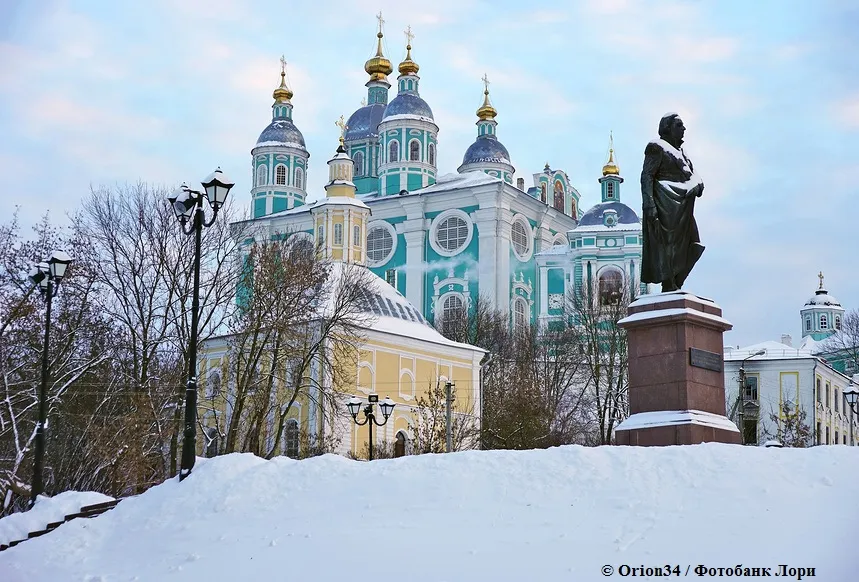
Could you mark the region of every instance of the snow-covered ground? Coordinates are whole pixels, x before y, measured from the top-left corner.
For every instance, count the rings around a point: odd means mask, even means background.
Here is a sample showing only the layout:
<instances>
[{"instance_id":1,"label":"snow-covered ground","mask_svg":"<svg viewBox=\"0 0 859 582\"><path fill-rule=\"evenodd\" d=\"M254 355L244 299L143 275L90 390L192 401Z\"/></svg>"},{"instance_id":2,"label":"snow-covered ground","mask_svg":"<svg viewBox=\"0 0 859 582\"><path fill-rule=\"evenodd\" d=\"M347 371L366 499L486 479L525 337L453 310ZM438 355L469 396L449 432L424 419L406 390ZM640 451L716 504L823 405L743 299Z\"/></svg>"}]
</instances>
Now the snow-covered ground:
<instances>
[{"instance_id":1,"label":"snow-covered ground","mask_svg":"<svg viewBox=\"0 0 859 582\"><path fill-rule=\"evenodd\" d=\"M39 496L33 508L25 512L13 514L0 519L0 544L5 544L11 541L25 539L30 532L42 530L50 523L63 520L66 515L78 513L82 507L113 500L113 498L96 492L85 492L67 491L53 497Z\"/></svg>"},{"instance_id":2,"label":"snow-covered ground","mask_svg":"<svg viewBox=\"0 0 859 582\"><path fill-rule=\"evenodd\" d=\"M773 577L783 563L789 568L815 568L815 580L837 582L857 581L856 533L859 522L859 448L836 446L799 450L707 444L698 446L651 448L570 446L540 451L494 451L419 456L365 463L330 455L301 462L281 457L269 462L244 453L200 461L187 481L168 481L96 518L69 522L51 533L0 553L0 579L5 582L371 580L447 581L590 581L634 577L622 567L670 567L682 577L700 579L695 568L770 568ZM605 565L615 570L612 577L602 575Z\"/></svg>"}]
</instances>

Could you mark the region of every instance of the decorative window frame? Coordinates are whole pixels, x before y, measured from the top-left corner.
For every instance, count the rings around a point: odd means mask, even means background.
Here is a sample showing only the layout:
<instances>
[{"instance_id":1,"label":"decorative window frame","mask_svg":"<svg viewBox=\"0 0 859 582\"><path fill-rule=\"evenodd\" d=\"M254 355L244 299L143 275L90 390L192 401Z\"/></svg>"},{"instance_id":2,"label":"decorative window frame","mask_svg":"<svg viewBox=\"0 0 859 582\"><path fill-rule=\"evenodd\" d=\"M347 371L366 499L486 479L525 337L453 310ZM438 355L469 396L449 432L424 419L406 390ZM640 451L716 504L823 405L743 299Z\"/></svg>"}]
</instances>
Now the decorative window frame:
<instances>
[{"instance_id":1,"label":"decorative window frame","mask_svg":"<svg viewBox=\"0 0 859 582\"><path fill-rule=\"evenodd\" d=\"M333 239L332 244L336 246L343 246L343 223L335 223L333 226Z\"/></svg>"},{"instance_id":2,"label":"decorative window frame","mask_svg":"<svg viewBox=\"0 0 859 582\"><path fill-rule=\"evenodd\" d=\"M284 423L282 450L284 456L296 459L300 458L301 450L301 423L299 419L290 416ZM290 457L287 453L287 438L288 430L287 425L294 424L297 432L296 439L296 457Z\"/></svg>"},{"instance_id":3,"label":"decorative window frame","mask_svg":"<svg viewBox=\"0 0 859 582\"><path fill-rule=\"evenodd\" d=\"M267 184L267 164L261 164L257 166L255 184L258 187L263 186Z\"/></svg>"},{"instance_id":4,"label":"decorative window frame","mask_svg":"<svg viewBox=\"0 0 859 582\"><path fill-rule=\"evenodd\" d=\"M400 370L398 386L398 390L399 396L405 400L413 400L416 396L416 379L413 371L405 368ZM410 383L410 388L404 389L404 377L407 377L406 386Z\"/></svg>"},{"instance_id":5,"label":"decorative window frame","mask_svg":"<svg viewBox=\"0 0 859 582\"><path fill-rule=\"evenodd\" d=\"M514 295L511 307L511 313L512 325L514 332L520 332L525 330L530 323L531 317L529 301L524 297L520 295ZM521 306L524 306L525 322L525 327L520 327L517 321L517 306Z\"/></svg>"},{"instance_id":6,"label":"decorative window frame","mask_svg":"<svg viewBox=\"0 0 859 582\"><path fill-rule=\"evenodd\" d=\"M430 226L430 246L439 256L452 257L457 255L464 251L470 244L473 238L474 232L474 226L470 216L462 210L456 209L450 209L441 213L434 218ZM437 241L437 237L439 226L447 219L454 216L460 218L466 222L468 232L464 243L456 249L450 251L442 247Z\"/></svg>"},{"instance_id":7,"label":"decorative window frame","mask_svg":"<svg viewBox=\"0 0 859 582\"><path fill-rule=\"evenodd\" d=\"M275 166L275 185L283 186L287 185L287 174L288 176L287 167L285 164L280 163ZM280 173L282 170L282 181L280 181Z\"/></svg>"},{"instance_id":8,"label":"decorative window frame","mask_svg":"<svg viewBox=\"0 0 859 582\"><path fill-rule=\"evenodd\" d=\"M533 254L534 246L534 230L524 216L520 214L513 217L511 224L511 236L510 245L515 257L521 262L526 262L530 260ZM527 241L527 246L526 251L522 254L519 253L513 241L512 230L517 223L521 224L525 230Z\"/></svg>"},{"instance_id":9,"label":"decorative window frame","mask_svg":"<svg viewBox=\"0 0 859 582\"><path fill-rule=\"evenodd\" d=\"M390 139L387 144L386 158L389 163L398 163L400 160L399 141L396 139ZM396 159L392 159L391 152L396 150Z\"/></svg>"},{"instance_id":10,"label":"decorative window frame","mask_svg":"<svg viewBox=\"0 0 859 582\"><path fill-rule=\"evenodd\" d=\"M821 314L819 320L820 329L825 330L829 329L828 324L828 319L827 314Z\"/></svg>"},{"instance_id":11,"label":"decorative window frame","mask_svg":"<svg viewBox=\"0 0 859 582\"><path fill-rule=\"evenodd\" d=\"M428 155L427 160L429 165L436 166L436 161L435 144L431 142L428 146Z\"/></svg>"},{"instance_id":12,"label":"decorative window frame","mask_svg":"<svg viewBox=\"0 0 859 582\"><path fill-rule=\"evenodd\" d=\"M553 246L562 246L566 247L570 246L569 240L566 235L562 234L556 234L553 241Z\"/></svg>"},{"instance_id":13,"label":"decorative window frame","mask_svg":"<svg viewBox=\"0 0 859 582\"><path fill-rule=\"evenodd\" d=\"M304 190L304 170L300 167L296 167L293 175L294 177L293 184L296 189Z\"/></svg>"},{"instance_id":14,"label":"decorative window frame","mask_svg":"<svg viewBox=\"0 0 859 582\"><path fill-rule=\"evenodd\" d=\"M422 161L422 156L421 158L422 150L422 145L420 140L416 138L411 138L408 143L408 161L413 162L418 162ZM417 158L415 159L412 158L412 149L414 144L418 145L417 146Z\"/></svg>"},{"instance_id":15,"label":"decorative window frame","mask_svg":"<svg viewBox=\"0 0 859 582\"><path fill-rule=\"evenodd\" d=\"M353 155L354 175L356 177L363 177L364 173L365 157L363 152L359 151Z\"/></svg>"},{"instance_id":16,"label":"decorative window frame","mask_svg":"<svg viewBox=\"0 0 859 582\"><path fill-rule=\"evenodd\" d=\"M434 303L434 312L433 321L437 329L441 329L444 322L444 305L447 300L452 297L457 297L462 302L464 309L468 310L469 306L468 299L464 293L456 291L449 291L437 297Z\"/></svg>"},{"instance_id":17,"label":"decorative window frame","mask_svg":"<svg viewBox=\"0 0 859 582\"><path fill-rule=\"evenodd\" d=\"M369 252L369 247L365 239L365 247L368 251L367 258L367 265L370 267L379 267L388 263L393 257L397 249L398 241L395 226L383 220L378 220L368 223L366 229L368 239L370 234L375 228L380 227L386 229L392 237L393 242L392 247L388 255L382 259L377 261L370 259Z\"/></svg>"},{"instance_id":18,"label":"decorative window frame","mask_svg":"<svg viewBox=\"0 0 859 582\"><path fill-rule=\"evenodd\" d=\"M595 274L594 281L596 288L595 297L598 304L602 304L602 294L600 286L600 281L603 275L612 271L617 272L620 276L620 293L622 294L624 290L624 287L627 283L627 275L624 270L624 269L617 265L613 264L607 264L598 268Z\"/></svg>"},{"instance_id":19,"label":"decorative window frame","mask_svg":"<svg viewBox=\"0 0 859 582\"><path fill-rule=\"evenodd\" d=\"M354 247L360 247L361 243L361 225L356 223L353 227L353 238L352 243Z\"/></svg>"}]
</instances>

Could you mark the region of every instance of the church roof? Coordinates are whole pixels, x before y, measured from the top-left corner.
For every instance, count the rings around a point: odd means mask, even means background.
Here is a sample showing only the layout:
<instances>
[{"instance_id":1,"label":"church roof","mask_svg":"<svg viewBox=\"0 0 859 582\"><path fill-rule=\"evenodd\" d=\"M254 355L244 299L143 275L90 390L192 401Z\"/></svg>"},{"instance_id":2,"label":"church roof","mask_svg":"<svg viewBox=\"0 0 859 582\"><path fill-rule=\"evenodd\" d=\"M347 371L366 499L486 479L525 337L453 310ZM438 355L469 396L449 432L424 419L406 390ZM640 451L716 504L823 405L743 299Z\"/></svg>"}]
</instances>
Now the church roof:
<instances>
[{"instance_id":1,"label":"church roof","mask_svg":"<svg viewBox=\"0 0 859 582\"><path fill-rule=\"evenodd\" d=\"M832 296L824 289L818 289L815 294L805 304L805 306L827 306L841 308L842 306L838 300Z\"/></svg>"},{"instance_id":2,"label":"church roof","mask_svg":"<svg viewBox=\"0 0 859 582\"><path fill-rule=\"evenodd\" d=\"M255 146L289 146L301 149L306 149L303 135L294 124L291 119L283 118L277 118L270 123L263 131L260 135Z\"/></svg>"},{"instance_id":3,"label":"church roof","mask_svg":"<svg viewBox=\"0 0 859 582\"><path fill-rule=\"evenodd\" d=\"M479 137L469 146L464 155L462 163L463 166L470 164L481 163L492 163L511 164L508 151L504 145L494 136L483 135Z\"/></svg>"},{"instance_id":4,"label":"church roof","mask_svg":"<svg viewBox=\"0 0 859 582\"><path fill-rule=\"evenodd\" d=\"M603 218L605 210L614 210L617 214L617 225L640 225L640 220L636 213L628 206L620 202L615 201L598 204L591 208L583 215L579 221L579 227L588 226L604 226Z\"/></svg>"},{"instance_id":5,"label":"church roof","mask_svg":"<svg viewBox=\"0 0 859 582\"><path fill-rule=\"evenodd\" d=\"M390 102L385 109L383 119L401 115L409 115L424 118L429 121L433 121L434 119L432 111L429 105L418 95L412 92L401 92L395 97Z\"/></svg>"},{"instance_id":6,"label":"church roof","mask_svg":"<svg viewBox=\"0 0 859 582\"><path fill-rule=\"evenodd\" d=\"M379 103L374 103L365 106L354 112L347 122L347 130L344 136L345 141L354 141L378 136L378 126L381 121L386 108L385 104Z\"/></svg>"}]
</instances>

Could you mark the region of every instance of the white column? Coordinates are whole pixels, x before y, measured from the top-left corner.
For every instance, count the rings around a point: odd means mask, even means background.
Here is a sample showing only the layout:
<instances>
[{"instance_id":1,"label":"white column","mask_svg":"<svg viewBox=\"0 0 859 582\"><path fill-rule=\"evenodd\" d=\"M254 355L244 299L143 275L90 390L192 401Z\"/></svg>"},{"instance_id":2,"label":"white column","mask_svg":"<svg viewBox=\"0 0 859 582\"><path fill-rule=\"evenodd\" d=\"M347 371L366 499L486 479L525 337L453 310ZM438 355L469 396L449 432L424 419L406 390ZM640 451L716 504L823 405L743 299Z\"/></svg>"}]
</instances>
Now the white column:
<instances>
[{"instance_id":1,"label":"white column","mask_svg":"<svg viewBox=\"0 0 859 582\"><path fill-rule=\"evenodd\" d=\"M421 226L421 230L413 230L404 232L404 237L406 244L406 296L409 301L423 312L425 308L424 299L424 280L425 276L424 259L425 241L426 233Z\"/></svg>"},{"instance_id":2,"label":"white column","mask_svg":"<svg viewBox=\"0 0 859 582\"><path fill-rule=\"evenodd\" d=\"M512 213L508 210L501 210L499 213L499 219L497 225L496 250L496 289L497 305L500 310L505 313L509 312L510 308L511 281L510 268L510 256L512 221Z\"/></svg>"},{"instance_id":3,"label":"white column","mask_svg":"<svg viewBox=\"0 0 859 582\"><path fill-rule=\"evenodd\" d=\"M548 316L548 268L545 266L539 266L540 273L539 274L539 285L540 289L539 291L540 305L539 312L540 316Z\"/></svg>"},{"instance_id":4,"label":"white column","mask_svg":"<svg viewBox=\"0 0 859 582\"><path fill-rule=\"evenodd\" d=\"M498 303L497 281L494 273L497 261L496 234L496 209L483 209L476 211L471 214L472 219L478 231L478 280L479 294L487 296L496 307Z\"/></svg>"}]
</instances>

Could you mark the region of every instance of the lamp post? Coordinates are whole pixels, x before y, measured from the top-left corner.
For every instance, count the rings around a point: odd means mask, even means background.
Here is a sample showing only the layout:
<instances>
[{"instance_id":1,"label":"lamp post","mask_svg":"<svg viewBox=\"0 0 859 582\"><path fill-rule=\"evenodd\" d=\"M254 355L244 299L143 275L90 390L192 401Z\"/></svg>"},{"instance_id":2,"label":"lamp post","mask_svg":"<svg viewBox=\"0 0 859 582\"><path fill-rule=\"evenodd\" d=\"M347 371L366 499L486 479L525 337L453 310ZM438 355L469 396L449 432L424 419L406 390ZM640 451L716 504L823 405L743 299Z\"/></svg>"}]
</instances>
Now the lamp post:
<instances>
[{"instance_id":1,"label":"lamp post","mask_svg":"<svg viewBox=\"0 0 859 582\"><path fill-rule=\"evenodd\" d=\"M847 388L841 392L852 413L848 420L850 428L850 434L851 446L854 444L853 439L854 439L853 432L853 422L854 418L859 412L859 389L852 379L851 379Z\"/></svg>"},{"instance_id":2,"label":"lamp post","mask_svg":"<svg viewBox=\"0 0 859 582\"><path fill-rule=\"evenodd\" d=\"M740 422L741 445L746 445L745 438L744 412L745 402L744 393L746 385L746 379L744 366L747 361L752 358L766 353L766 349L761 349L742 360L739 372L739 378L738 411Z\"/></svg>"},{"instance_id":3,"label":"lamp post","mask_svg":"<svg viewBox=\"0 0 859 582\"><path fill-rule=\"evenodd\" d=\"M36 265L29 274L30 281L38 288L46 303L45 325L41 367L41 383L39 395L39 414L35 437L34 466L29 507L33 507L39 494L43 493L43 471L45 447L45 432L47 421L47 388L49 372L49 361L48 357L50 334L52 299L58 292L59 286L72 259L64 251L55 251L49 259Z\"/></svg>"},{"instance_id":4,"label":"lamp post","mask_svg":"<svg viewBox=\"0 0 859 582\"><path fill-rule=\"evenodd\" d=\"M190 474L195 462L196 450L197 365L197 353L199 306L199 287L201 251L201 237L203 228L213 225L218 213L225 202L228 194L234 183L225 176L219 167L202 181L204 192L192 190L184 183L176 193L167 196L185 235L193 234L195 239L193 274L193 285L191 333L189 349L189 368L185 399L185 413L183 435L183 443L179 479L183 480ZM213 212L211 219L206 222L203 202L205 198Z\"/></svg>"},{"instance_id":5,"label":"lamp post","mask_svg":"<svg viewBox=\"0 0 859 582\"><path fill-rule=\"evenodd\" d=\"M373 461L373 424L380 427L386 424L396 404L387 396L382 402L379 402L377 394L372 394L368 396L368 402L363 411L365 417L363 421L358 421L358 414L363 403L359 398L353 396L347 403L347 406L355 424L359 426L368 425L369 429L369 460ZM374 414L373 405L378 403L384 418L383 422L378 422Z\"/></svg>"}]
</instances>

